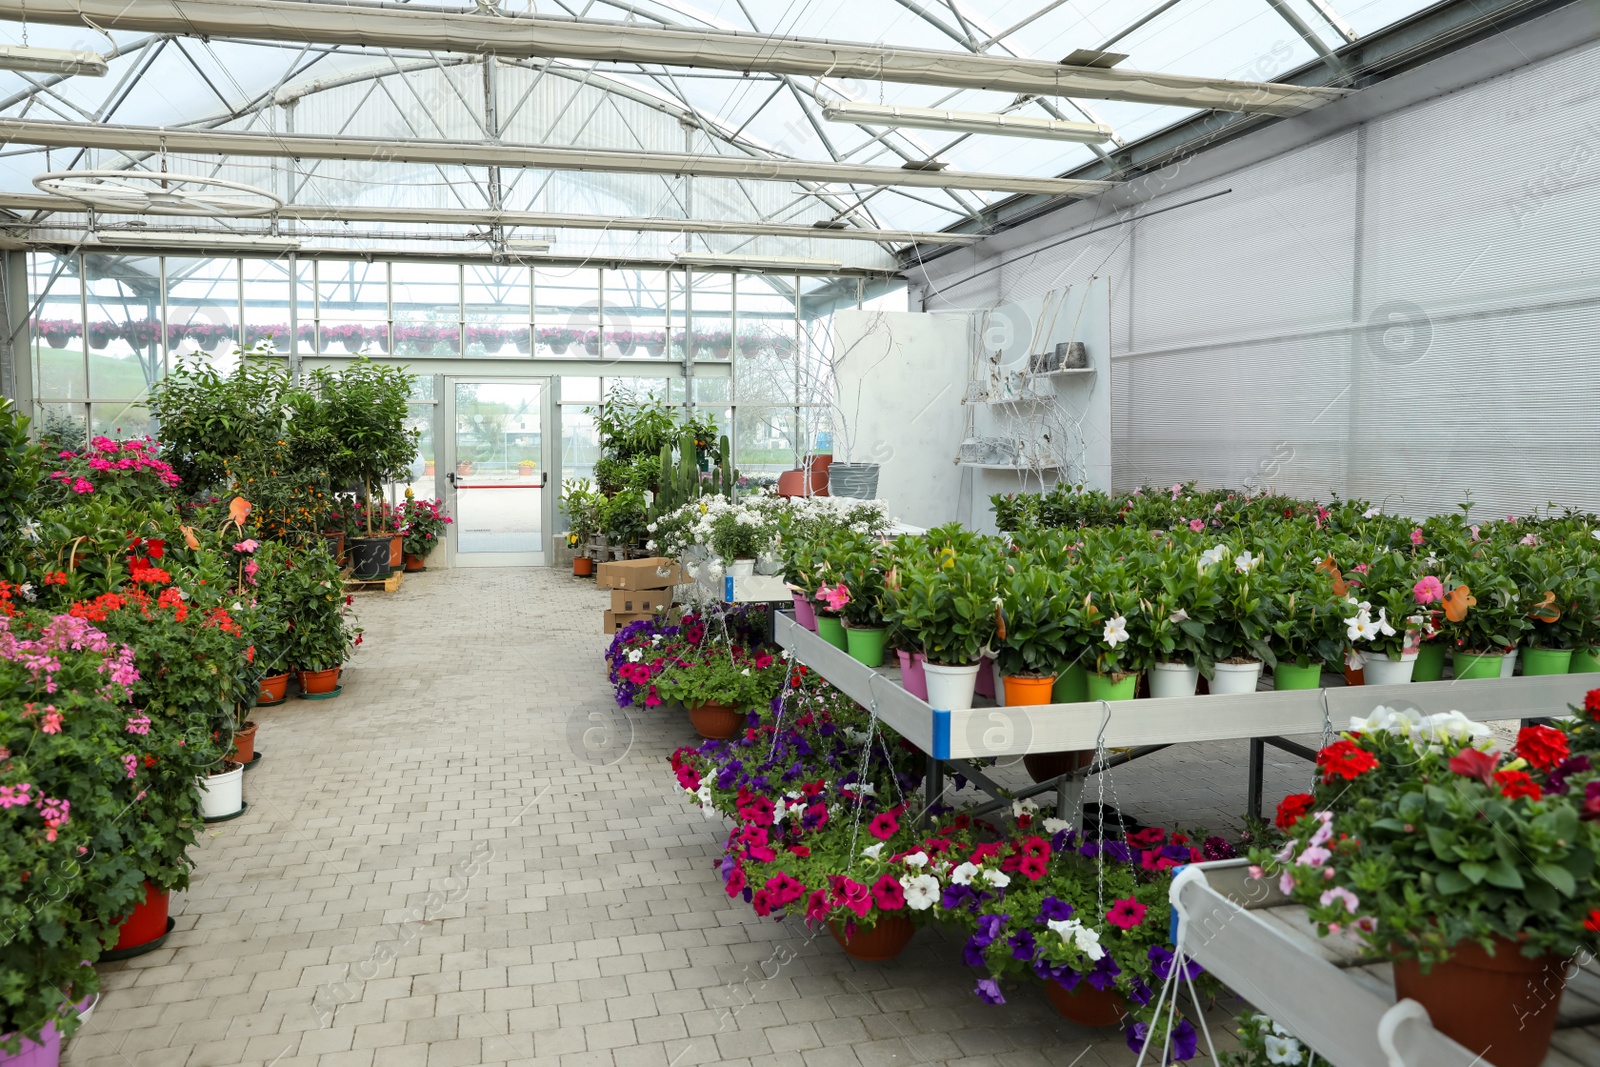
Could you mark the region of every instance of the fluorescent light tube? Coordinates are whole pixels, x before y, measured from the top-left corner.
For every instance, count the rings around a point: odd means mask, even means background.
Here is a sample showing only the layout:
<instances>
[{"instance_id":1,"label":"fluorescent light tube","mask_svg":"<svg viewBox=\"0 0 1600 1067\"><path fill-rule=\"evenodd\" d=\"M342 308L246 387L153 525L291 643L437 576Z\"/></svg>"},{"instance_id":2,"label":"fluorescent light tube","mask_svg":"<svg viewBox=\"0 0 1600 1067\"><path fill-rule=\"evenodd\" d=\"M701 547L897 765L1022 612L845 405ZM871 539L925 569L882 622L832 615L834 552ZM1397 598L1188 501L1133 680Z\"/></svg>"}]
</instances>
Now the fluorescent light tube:
<instances>
[{"instance_id":1,"label":"fluorescent light tube","mask_svg":"<svg viewBox=\"0 0 1600 1067\"><path fill-rule=\"evenodd\" d=\"M15 71L70 75L105 76L108 72L108 66L104 58L95 52L11 45L0 45L0 69Z\"/></svg>"},{"instance_id":2,"label":"fluorescent light tube","mask_svg":"<svg viewBox=\"0 0 1600 1067\"><path fill-rule=\"evenodd\" d=\"M1038 117L837 101L824 104L823 115L831 121L959 131L996 135L1095 144L1111 141L1113 134L1112 128L1101 124L1065 121Z\"/></svg>"},{"instance_id":3,"label":"fluorescent light tube","mask_svg":"<svg viewBox=\"0 0 1600 1067\"><path fill-rule=\"evenodd\" d=\"M675 263L688 266L705 266L769 271L836 270L842 268L842 261L820 258L781 256L771 256L693 252L682 252L675 256Z\"/></svg>"},{"instance_id":4,"label":"fluorescent light tube","mask_svg":"<svg viewBox=\"0 0 1600 1067\"><path fill-rule=\"evenodd\" d=\"M294 237L220 232L214 234L131 230L127 231L101 231L90 235L86 243L125 245L205 248L210 249L265 249L294 250L300 247L300 241Z\"/></svg>"}]
</instances>

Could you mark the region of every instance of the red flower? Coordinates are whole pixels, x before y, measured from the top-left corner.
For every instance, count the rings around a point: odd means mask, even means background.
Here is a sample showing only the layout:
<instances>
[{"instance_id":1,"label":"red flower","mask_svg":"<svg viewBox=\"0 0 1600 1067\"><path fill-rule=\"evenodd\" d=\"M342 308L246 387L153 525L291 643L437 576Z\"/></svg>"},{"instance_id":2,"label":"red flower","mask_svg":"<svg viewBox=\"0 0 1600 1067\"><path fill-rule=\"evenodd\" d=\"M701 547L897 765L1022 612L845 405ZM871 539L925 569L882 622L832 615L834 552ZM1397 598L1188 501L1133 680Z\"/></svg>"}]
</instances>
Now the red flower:
<instances>
[{"instance_id":1,"label":"red flower","mask_svg":"<svg viewBox=\"0 0 1600 1067\"><path fill-rule=\"evenodd\" d=\"M1127 835L1127 843L1137 848L1149 848L1164 843L1166 836L1162 829L1155 827L1147 827Z\"/></svg>"},{"instance_id":2,"label":"red flower","mask_svg":"<svg viewBox=\"0 0 1600 1067\"><path fill-rule=\"evenodd\" d=\"M1600 910L1591 910L1583 925L1588 930L1592 932L1600 932Z\"/></svg>"},{"instance_id":3,"label":"red flower","mask_svg":"<svg viewBox=\"0 0 1600 1067\"><path fill-rule=\"evenodd\" d=\"M1452 772L1479 780L1487 786L1492 786L1495 768L1498 764L1497 754L1488 754L1473 748L1465 748L1449 760L1449 767Z\"/></svg>"},{"instance_id":4,"label":"red flower","mask_svg":"<svg viewBox=\"0 0 1600 1067\"><path fill-rule=\"evenodd\" d=\"M1295 823L1309 813L1314 803L1314 797L1310 794L1289 794L1278 805L1274 823L1279 829L1287 830Z\"/></svg>"},{"instance_id":5,"label":"red flower","mask_svg":"<svg viewBox=\"0 0 1600 1067\"><path fill-rule=\"evenodd\" d=\"M1132 898L1124 898L1116 901L1106 916L1107 921L1118 928L1125 930L1133 929L1141 924L1148 910L1147 906Z\"/></svg>"},{"instance_id":6,"label":"red flower","mask_svg":"<svg viewBox=\"0 0 1600 1067\"><path fill-rule=\"evenodd\" d=\"M746 877L742 868L735 866L731 872L725 884L726 893L730 898L737 895L746 887Z\"/></svg>"},{"instance_id":7,"label":"red flower","mask_svg":"<svg viewBox=\"0 0 1600 1067\"><path fill-rule=\"evenodd\" d=\"M899 830L899 822L892 813L884 812L874 817L869 825L869 833L880 840L888 840Z\"/></svg>"},{"instance_id":8,"label":"red flower","mask_svg":"<svg viewBox=\"0 0 1600 1067\"><path fill-rule=\"evenodd\" d=\"M1534 725L1520 729L1514 752L1533 766L1543 771L1551 771L1570 755L1567 738L1560 730L1545 726Z\"/></svg>"},{"instance_id":9,"label":"red flower","mask_svg":"<svg viewBox=\"0 0 1600 1067\"><path fill-rule=\"evenodd\" d=\"M798 857L807 858L811 855L811 850L808 846L795 844L786 846L788 851Z\"/></svg>"},{"instance_id":10,"label":"red flower","mask_svg":"<svg viewBox=\"0 0 1600 1067\"><path fill-rule=\"evenodd\" d=\"M1584 710L1589 714L1591 718L1600 721L1600 687L1587 692L1584 702Z\"/></svg>"},{"instance_id":11,"label":"red flower","mask_svg":"<svg viewBox=\"0 0 1600 1067\"><path fill-rule=\"evenodd\" d=\"M1540 788L1525 771L1511 771L1507 770L1494 773L1494 781L1500 785L1502 795L1511 799L1525 798L1536 800L1541 798L1542 792Z\"/></svg>"},{"instance_id":12,"label":"red flower","mask_svg":"<svg viewBox=\"0 0 1600 1067\"><path fill-rule=\"evenodd\" d=\"M1022 840L1017 846L1017 850L1024 856L1035 856L1048 861L1051 854L1051 848L1049 842L1042 838L1034 836Z\"/></svg>"},{"instance_id":13,"label":"red flower","mask_svg":"<svg viewBox=\"0 0 1600 1067\"><path fill-rule=\"evenodd\" d=\"M1030 881L1039 881L1048 872L1048 862L1043 858L1036 855L1026 855L1019 861L1018 868Z\"/></svg>"},{"instance_id":14,"label":"red flower","mask_svg":"<svg viewBox=\"0 0 1600 1067\"><path fill-rule=\"evenodd\" d=\"M904 908L905 902L903 889L899 883L892 875L884 874L872 887L872 897L878 909L882 911L896 911Z\"/></svg>"},{"instance_id":15,"label":"red flower","mask_svg":"<svg viewBox=\"0 0 1600 1067\"><path fill-rule=\"evenodd\" d=\"M1323 749L1316 758L1316 766L1323 771L1323 783L1330 783L1337 777L1349 781L1378 766L1376 758L1348 739L1343 739Z\"/></svg>"}]
</instances>

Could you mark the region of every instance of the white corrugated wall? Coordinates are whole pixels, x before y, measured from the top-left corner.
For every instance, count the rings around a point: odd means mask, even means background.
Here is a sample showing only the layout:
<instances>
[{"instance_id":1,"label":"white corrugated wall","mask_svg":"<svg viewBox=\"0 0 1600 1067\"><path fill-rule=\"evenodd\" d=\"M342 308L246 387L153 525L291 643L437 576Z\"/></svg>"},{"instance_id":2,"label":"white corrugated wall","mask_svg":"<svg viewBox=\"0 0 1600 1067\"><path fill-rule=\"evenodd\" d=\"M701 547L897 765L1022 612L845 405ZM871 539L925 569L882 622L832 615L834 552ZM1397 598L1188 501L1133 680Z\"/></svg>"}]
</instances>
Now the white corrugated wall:
<instances>
[{"instance_id":1,"label":"white corrugated wall","mask_svg":"<svg viewBox=\"0 0 1600 1067\"><path fill-rule=\"evenodd\" d=\"M1270 485L1300 495L1357 495L1416 515L1451 510L1471 493L1475 515L1503 516L1551 503L1600 510L1600 93L1600 48L1590 46L1375 120L1361 128L1140 206L1139 215L1220 192L1229 193L1030 255L1031 246L1007 253L1004 269L938 292L930 307L977 306L1027 297L1098 274L1110 278L1113 304L1113 477L1118 489L1197 478L1203 485Z\"/></svg>"}]
</instances>

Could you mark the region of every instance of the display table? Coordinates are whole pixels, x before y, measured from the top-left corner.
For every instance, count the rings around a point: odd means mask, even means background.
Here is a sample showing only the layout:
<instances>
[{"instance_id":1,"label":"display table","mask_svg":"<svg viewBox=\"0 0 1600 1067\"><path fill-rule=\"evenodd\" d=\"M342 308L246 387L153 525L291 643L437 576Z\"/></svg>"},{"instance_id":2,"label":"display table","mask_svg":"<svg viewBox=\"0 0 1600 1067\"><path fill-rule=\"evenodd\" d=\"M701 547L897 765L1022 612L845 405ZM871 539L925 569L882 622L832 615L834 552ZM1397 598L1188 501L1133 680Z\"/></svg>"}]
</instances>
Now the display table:
<instances>
[{"instance_id":1,"label":"display table","mask_svg":"<svg viewBox=\"0 0 1600 1067\"><path fill-rule=\"evenodd\" d=\"M1336 1067L1473 1067L1485 1061L1433 1029L1420 1005L1408 1000L1396 1003L1390 964L1362 962L1360 942L1346 935L1319 937L1305 910L1280 894L1271 879L1249 880L1247 860L1228 860L1185 866L1176 872L1169 893L1175 918L1175 935L1187 955L1263 1013L1267 1014ZM1561 1003L1555 1039L1544 1067L1578 1067L1600 1063L1600 967L1586 954L1570 977Z\"/></svg>"},{"instance_id":2,"label":"display table","mask_svg":"<svg viewBox=\"0 0 1600 1067\"><path fill-rule=\"evenodd\" d=\"M1133 751L1097 764L1095 770L1175 744L1249 738L1253 743L1250 786L1252 815L1260 809L1260 748L1268 742L1305 757L1315 753L1281 740L1280 735L1338 733L1379 706L1414 707L1428 714L1455 710L1477 721L1565 717L1600 680L1600 675L1561 675L1370 686L1341 686L1310 690L1006 707L982 704L966 710L936 709L899 686L894 670L868 668L796 623L788 613L776 612L774 640L930 756L929 797L943 793L943 766L954 761L1065 751L1128 749ZM981 773L970 767L961 772L991 793L997 792ZM1010 795L1021 796L1061 786L1049 784Z\"/></svg>"}]
</instances>

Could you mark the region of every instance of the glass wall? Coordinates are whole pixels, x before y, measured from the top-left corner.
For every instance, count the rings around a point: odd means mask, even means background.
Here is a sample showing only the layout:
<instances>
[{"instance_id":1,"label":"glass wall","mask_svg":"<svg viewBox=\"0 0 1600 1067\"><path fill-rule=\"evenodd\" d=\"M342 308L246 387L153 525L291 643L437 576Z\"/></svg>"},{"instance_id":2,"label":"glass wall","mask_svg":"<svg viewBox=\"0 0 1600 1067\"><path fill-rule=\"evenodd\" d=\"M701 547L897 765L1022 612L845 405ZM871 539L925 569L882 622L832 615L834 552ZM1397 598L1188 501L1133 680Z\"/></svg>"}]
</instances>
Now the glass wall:
<instances>
[{"instance_id":1,"label":"glass wall","mask_svg":"<svg viewBox=\"0 0 1600 1067\"><path fill-rule=\"evenodd\" d=\"M796 313L797 278L698 271L583 268L513 264L214 258L91 254L60 256L40 252L29 256L35 410L56 432L130 435L153 431L144 401L149 387L178 360L205 360L227 370L237 360L237 347L269 344L280 353L331 356L365 354L410 359L424 382L410 415L419 427L428 422L424 454L412 476L418 492L429 492L434 375L452 373L450 359L496 360L508 375L553 373L541 360L601 361L592 377L564 374L560 391L562 477L586 477L598 455L592 419L581 412L623 385L710 413L730 437L736 463L747 476L768 481L813 448L827 449L831 397L826 320L802 320Z\"/></svg>"}]
</instances>

